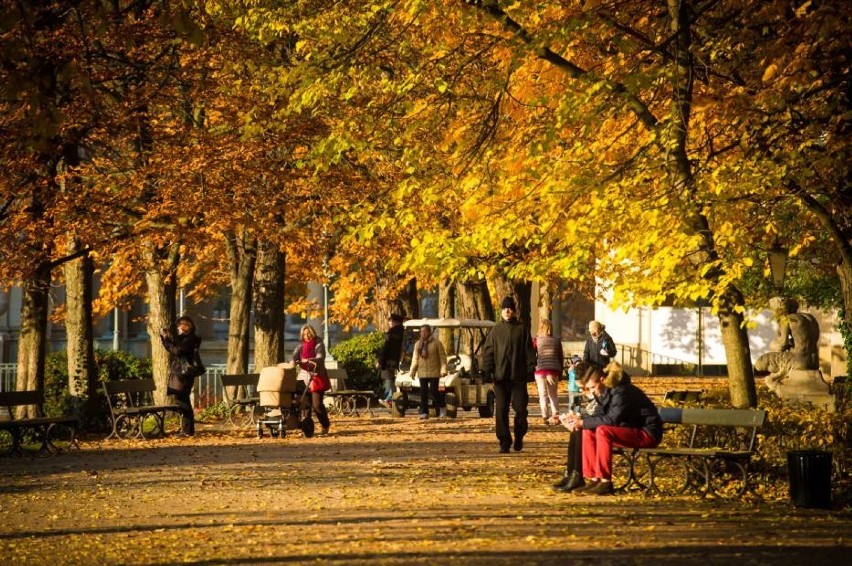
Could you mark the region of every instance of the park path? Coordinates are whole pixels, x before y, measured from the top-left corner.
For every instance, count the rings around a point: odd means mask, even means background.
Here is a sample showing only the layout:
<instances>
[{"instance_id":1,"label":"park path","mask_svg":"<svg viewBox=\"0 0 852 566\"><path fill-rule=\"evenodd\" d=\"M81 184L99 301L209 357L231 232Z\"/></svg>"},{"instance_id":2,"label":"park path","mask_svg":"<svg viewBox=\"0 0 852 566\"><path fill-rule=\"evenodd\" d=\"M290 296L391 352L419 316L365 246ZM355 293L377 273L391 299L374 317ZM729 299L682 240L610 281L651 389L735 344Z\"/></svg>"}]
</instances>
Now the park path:
<instances>
[{"instance_id":1,"label":"park path","mask_svg":"<svg viewBox=\"0 0 852 566\"><path fill-rule=\"evenodd\" d=\"M234 431L219 424L202 424L196 438L143 441L84 441L82 450L44 458L10 457L0 459L0 564L307 564L524 564L682 564L691 560L703 564L844 564L852 549L852 516L848 512L793 509L787 502L710 502L689 497L658 499L632 494L609 497L583 497L551 493L564 453L565 432L534 423L523 452L499 455L491 421L463 413L458 420L391 419L383 409L373 418L336 418L329 437L306 439L293 432L284 439L256 439L250 430Z\"/></svg>"}]
</instances>

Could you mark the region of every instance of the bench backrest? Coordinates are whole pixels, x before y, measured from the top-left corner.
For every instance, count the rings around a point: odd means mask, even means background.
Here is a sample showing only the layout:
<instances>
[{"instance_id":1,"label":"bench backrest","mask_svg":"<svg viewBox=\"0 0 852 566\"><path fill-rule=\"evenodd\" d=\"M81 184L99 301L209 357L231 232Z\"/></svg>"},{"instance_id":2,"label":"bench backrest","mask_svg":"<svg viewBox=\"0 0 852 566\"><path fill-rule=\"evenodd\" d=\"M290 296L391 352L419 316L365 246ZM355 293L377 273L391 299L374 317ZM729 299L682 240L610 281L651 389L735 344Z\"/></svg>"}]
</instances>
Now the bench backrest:
<instances>
[{"instance_id":1,"label":"bench backrest","mask_svg":"<svg viewBox=\"0 0 852 566\"><path fill-rule=\"evenodd\" d=\"M14 409L15 407L32 405L36 407L36 413L41 416L42 406L44 402L44 391L34 390L29 391L14 391L0 392L0 406L6 410L2 413L10 419L13 419L15 414Z\"/></svg>"},{"instance_id":2,"label":"bench backrest","mask_svg":"<svg viewBox=\"0 0 852 566\"><path fill-rule=\"evenodd\" d=\"M759 427L764 425L766 417L766 410L744 409L716 409L682 408L682 424L693 425L715 425L739 427Z\"/></svg>"},{"instance_id":3,"label":"bench backrest","mask_svg":"<svg viewBox=\"0 0 852 566\"><path fill-rule=\"evenodd\" d=\"M744 409L715 409L683 408L675 410L681 411L679 419L673 412L671 422L691 427L688 440L689 448L712 447L734 450L746 450L751 453L754 449L758 429L766 423L766 410Z\"/></svg>"},{"instance_id":4,"label":"bench backrest","mask_svg":"<svg viewBox=\"0 0 852 566\"><path fill-rule=\"evenodd\" d=\"M108 381L104 381L103 385L111 412L120 407L136 407L153 405L153 392L157 389L153 379L126 379L128 380Z\"/></svg>"},{"instance_id":5,"label":"bench backrest","mask_svg":"<svg viewBox=\"0 0 852 566\"><path fill-rule=\"evenodd\" d=\"M236 387L245 388L246 397L251 397L256 394L259 377L259 373L252 373L250 374L225 374L221 375L221 382L223 386L223 392L226 403L230 405L234 399L241 398L239 390L236 392L236 396L232 397L228 388Z\"/></svg>"},{"instance_id":6,"label":"bench backrest","mask_svg":"<svg viewBox=\"0 0 852 566\"><path fill-rule=\"evenodd\" d=\"M328 375L331 382L333 391L343 390L347 389L347 382L348 376L347 371L343 368L336 368L334 369L327 369Z\"/></svg>"}]
</instances>

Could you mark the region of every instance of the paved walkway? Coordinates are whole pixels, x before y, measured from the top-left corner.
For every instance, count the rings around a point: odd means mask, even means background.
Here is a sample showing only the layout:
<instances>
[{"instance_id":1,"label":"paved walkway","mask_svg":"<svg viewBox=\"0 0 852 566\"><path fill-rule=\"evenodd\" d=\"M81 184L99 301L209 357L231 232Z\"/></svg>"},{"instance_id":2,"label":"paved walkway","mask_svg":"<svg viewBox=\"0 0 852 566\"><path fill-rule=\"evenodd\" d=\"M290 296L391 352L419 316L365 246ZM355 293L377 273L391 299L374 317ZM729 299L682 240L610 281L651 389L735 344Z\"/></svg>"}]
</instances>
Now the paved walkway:
<instances>
[{"instance_id":1,"label":"paved walkway","mask_svg":"<svg viewBox=\"0 0 852 566\"><path fill-rule=\"evenodd\" d=\"M465 412L459 420L391 419L384 410L375 418L335 418L330 437L305 439L295 432L284 439L256 439L251 431L231 431L219 425L200 425L198 437L186 440L85 442L83 450L45 458L0 458L0 564L358 564L474 564L478 565L591 564L809 564L844 564L852 553L852 515L847 511L796 510L786 502L713 502L690 498L652 499L636 494L607 497L581 497L551 493L548 486L555 480L564 454L565 432L534 423L523 452L499 456L492 421Z\"/></svg>"}]
</instances>

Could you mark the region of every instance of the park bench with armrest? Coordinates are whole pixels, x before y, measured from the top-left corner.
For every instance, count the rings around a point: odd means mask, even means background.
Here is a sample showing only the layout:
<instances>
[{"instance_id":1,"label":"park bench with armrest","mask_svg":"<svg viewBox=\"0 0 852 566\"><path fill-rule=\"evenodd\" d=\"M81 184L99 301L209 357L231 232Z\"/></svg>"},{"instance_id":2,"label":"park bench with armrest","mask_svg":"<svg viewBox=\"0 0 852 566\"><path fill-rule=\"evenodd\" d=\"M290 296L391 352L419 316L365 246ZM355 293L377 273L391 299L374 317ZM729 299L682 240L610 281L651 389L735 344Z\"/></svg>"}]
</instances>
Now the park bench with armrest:
<instances>
[{"instance_id":1,"label":"park bench with armrest","mask_svg":"<svg viewBox=\"0 0 852 566\"><path fill-rule=\"evenodd\" d=\"M174 404L156 405L153 401L153 392L157 389L153 379L129 379L123 380L102 382L109 408L112 431L108 438L133 438L137 437L150 438L164 435L165 429L165 415L167 411L180 412L179 406Z\"/></svg>"},{"instance_id":2,"label":"park bench with armrest","mask_svg":"<svg viewBox=\"0 0 852 566\"><path fill-rule=\"evenodd\" d=\"M71 416L49 417L43 415L44 394L41 390L24 391L0 392L0 407L4 408L8 418L0 419L0 453L7 454L19 452L22 446L28 443L28 433L34 435L32 439L39 444L39 453L54 452L59 452L63 449L59 445L77 446L76 437L77 418ZM34 406L36 416L22 419L15 418L15 409L21 406Z\"/></svg>"},{"instance_id":3,"label":"park bench with armrest","mask_svg":"<svg viewBox=\"0 0 852 566\"><path fill-rule=\"evenodd\" d=\"M324 395L332 400L331 405L329 410L330 414L337 414L347 416L361 416L358 409L359 401L363 401L370 416L374 416L371 406L376 397L375 391L369 390L360 390L348 389L346 384L347 374L344 368L327 370L331 381L334 387Z\"/></svg>"},{"instance_id":4,"label":"park bench with armrest","mask_svg":"<svg viewBox=\"0 0 852 566\"><path fill-rule=\"evenodd\" d=\"M255 422L255 413L260 400L257 389L259 374L226 374L221 376L221 381L223 388L223 393L227 408L227 421L234 426L252 426ZM232 391L236 396L232 397ZM239 396L242 390L243 395Z\"/></svg>"},{"instance_id":5,"label":"park bench with armrest","mask_svg":"<svg viewBox=\"0 0 852 566\"><path fill-rule=\"evenodd\" d=\"M686 429L667 432L662 445L655 448L633 450L628 453L632 477L636 478L636 483L643 486L647 494L680 494L691 490L704 496L729 495L741 496L748 488L749 464L757 448L757 432L766 422L766 410L740 409L667 408L660 411L669 411L664 421ZM725 485L731 485L730 489L719 491Z\"/></svg>"}]
</instances>

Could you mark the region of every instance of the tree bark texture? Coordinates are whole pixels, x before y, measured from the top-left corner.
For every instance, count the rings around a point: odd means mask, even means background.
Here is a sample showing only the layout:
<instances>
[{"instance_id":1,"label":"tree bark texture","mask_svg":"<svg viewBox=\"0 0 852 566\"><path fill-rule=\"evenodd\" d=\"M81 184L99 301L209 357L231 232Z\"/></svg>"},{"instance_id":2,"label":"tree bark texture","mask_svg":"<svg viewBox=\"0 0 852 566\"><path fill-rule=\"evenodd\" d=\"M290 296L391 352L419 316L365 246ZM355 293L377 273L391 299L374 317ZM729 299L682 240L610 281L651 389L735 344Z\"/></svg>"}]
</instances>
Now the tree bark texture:
<instances>
[{"instance_id":1,"label":"tree bark texture","mask_svg":"<svg viewBox=\"0 0 852 566\"><path fill-rule=\"evenodd\" d=\"M457 315L461 318L466 318L495 321L495 311L491 299L487 284L485 280L479 281L472 281L456 284L456 307Z\"/></svg>"},{"instance_id":2,"label":"tree bark texture","mask_svg":"<svg viewBox=\"0 0 852 566\"><path fill-rule=\"evenodd\" d=\"M160 329L169 328L174 336L176 332L176 315L177 277L176 272L179 261L179 253L177 243L161 249L149 249L146 254L148 264L145 274L148 294L149 312L146 327L151 341L152 369L156 387L155 402L159 404L167 403L167 387L169 372L169 354L160 341Z\"/></svg>"},{"instance_id":3,"label":"tree bark texture","mask_svg":"<svg viewBox=\"0 0 852 566\"><path fill-rule=\"evenodd\" d=\"M68 374L68 390L74 401L75 410L79 416L87 418L91 405L90 401L96 393L97 377L94 359L93 329L92 324L93 278L94 268L92 258L87 254L64 265L66 297L66 309L65 324L67 340L66 346ZM79 247L78 243L72 239L68 252L72 254L78 251Z\"/></svg>"},{"instance_id":4,"label":"tree bark texture","mask_svg":"<svg viewBox=\"0 0 852 566\"><path fill-rule=\"evenodd\" d=\"M284 327L285 323L284 308L285 256L275 243L261 242L258 247L258 253L256 265L254 295L255 310L254 331L255 336L254 363L255 372L259 372L262 368L286 361L284 349Z\"/></svg>"},{"instance_id":5,"label":"tree bark texture","mask_svg":"<svg viewBox=\"0 0 852 566\"><path fill-rule=\"evenodd\" d=\"M455 295L453 285L447 280L442 280L438 287L438 318L455 318ZM444 346L447 353L451 352L453 348L452 339L452 333L449 329L444 329L439 332L439 338Z\"/></svg>"},{"instance_id":6,"label":"tree bark texture","mask_svg":"<svg viewBox=\"0 0 852 566\"><path fill-rule=\"evenodd\" d=\"M230 301L227 361L226 372L230 374L244 374L248 372L249 360L252 295L257 256L256 239L243 237L230 233L226 239L230 265L230 275L231 297Z\"/></svg>"},{"instance_id":7,"label":"tree bark texture","mask_svg":"<svg viewBox=\"0 0 852 566\"><path fill-rule=\"evenodd\" d=\"M712 262L718 258L712 230L706 216L701 210L701 204L695 201L695 181L688 153L688 137L693 89L693 68L695 64L691 51L691 31L689 26L688 3L678 0L668 0L671 34L673 38L674 58L670 71L672 97L668 121L662 136L667 172L672 186L685 204L685 209L694 211L687 221L694 232L702 236L696 267L704 262ZM740 308L744 306L744 299L740 291L730 285L720 299L723 304L719 310L719 317L728 368L729 389L734 407L756 407L757 399L747 333ZM721 274L716 270L711 270L704 276L717 282Z\"/></svg>"},{"instance_id":8,"label":"tree bark texture","mask_svg":"<svg viewBox=\"0 0 852 566\"><path fill-rule=\"evenodd\" d=\"M44 261L36 269L32 277L23 283L23 298L21 310L21 325L18 354L16 389L20 391L27 390L44 390L45 359L47 344L46 334L49 308L50 264ZM19 407L16 413L18 418L36 417L35 407Z\"/></svg>"}]
</instances>

